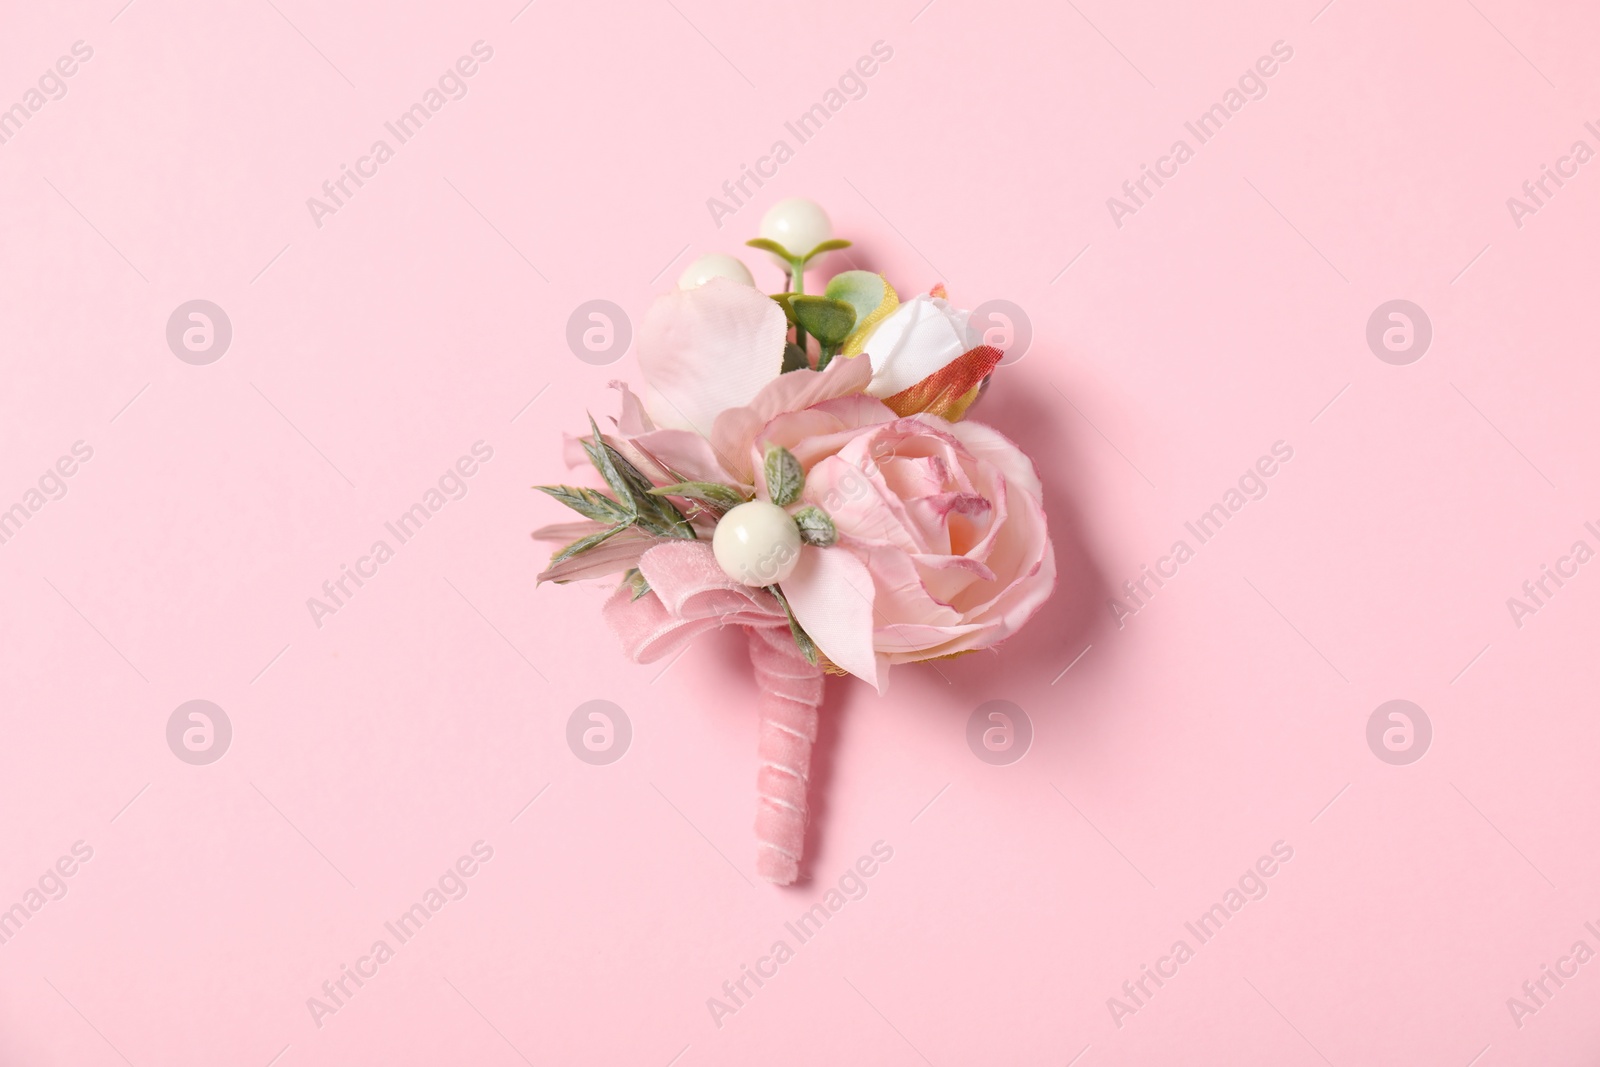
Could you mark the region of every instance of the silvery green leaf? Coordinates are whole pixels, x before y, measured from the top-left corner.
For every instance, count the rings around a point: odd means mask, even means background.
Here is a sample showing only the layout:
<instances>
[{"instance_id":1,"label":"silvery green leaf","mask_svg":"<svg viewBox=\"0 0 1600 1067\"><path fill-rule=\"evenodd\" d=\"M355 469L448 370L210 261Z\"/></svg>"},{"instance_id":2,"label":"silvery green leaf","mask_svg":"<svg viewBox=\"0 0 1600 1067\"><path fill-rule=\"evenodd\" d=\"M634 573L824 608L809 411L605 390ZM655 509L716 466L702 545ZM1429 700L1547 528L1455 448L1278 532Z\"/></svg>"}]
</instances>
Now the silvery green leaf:
<instances>
[{"instance_id":1,"label":"silvery green leaf","mask_svg":"<svg viewBox=\"0 0 1600 1067\"><path fill-rule=\"evenodd\" d=\"M655 496L676 496L704 503L719 511L726 511L747 501L745 495L738 489L732 486L716 483L690 481L657 487L649 491Z\"/></svg>"},{"instance_id":2,"label":"silvery green leaf","mask_svg":"<svg viewBox=\"0 0 1600 1067\"><path fill-rule=\"evenodd\" d=\"M602 528L586 530L579 538L604 533L610 535L602 543L594 544L563 559L553 562L535 578L541 584L547 581L562 584L615 574L635 567L645 551L657 542L657 538L633 528L624 528L621 532L613 533ZM593 527L598 524L581 524Z\"/></svg>"},{"instance_id":3,"label":"silvery green leaf","mask_svg":"<svg viewBox=\"0 0 1600 1067\"><path fill-rule=\"evenodd\" d=\"M837 541L837 531L835 525L825 511L814 505L808 505L796 511L793 517L799 529L801 539L804 544L819 547L829 547Z\"/></svg>"},{"instance_id":4,"label":"silvery green leaf","mask_svg":"<svg viewBox=\"0 0 1600 1067\"><path fill-rule=\"evenodd\" d=\"M651 591L650 585L638 568L632 568L625 573L624 578L632 590L632 600L636 601Z\"/></svg>"},{"instance_id":5,"label":"silvery green leaf","mask_svg":"<svg viewBox=\"0 0 1600 1067\"><path fill-rule=\"evenodd\" d=\"M694 539L696 535L682 513L666 499L652 494L653 484L644 474L604 439L591 416L592 437L580 441L589 458L625 509L627 520L654 534L681 539Z\"/></svg>"},{"instance_id":6,"label":"silvery green leaf","mask_svg":"<svg viewBox=\"0 0 1600 1067\"><path fill-rule=\"evenodd\" d=\"M622 523L580 539L567 546L552 556L551 561L552 566L598 546L629 527L629 523Z\"/></svg>"},{"instance_id":7,"label":"silvery green leaf","mask_svg":"<svg viewBox=\"0 0 1600 1067\"><path fill-rule=\"evenodd\" d=\"M555 485L551 486L535 486L538 490L551 496L585 517L598 522L613 524L630 520L630 511L610 498L587 488Z\"/></svg>"},{"instance_id":8,"label":"silvery green leaf","mask_svg":"<svg viewBox=\"0 0 1600 1067\"><path fill-rule=\"evenodd\" d=\"M638 516L638 504L632 488L613 462L613 450L609 449L591 415L590 420L592 435L590 439L580 439L581 444L592 463L615 495L618 501L633 516Z\"/></svg>"},{"instance_id":9,"label":"silvery green leaf","mask_svg":"<svg viewBox=\"0 0 1600 1067\"><path fill-rule=\"evenodd\" d=\"M765 477L771 502L779 506L787 506L799 498L804 484L804 474L799 462L789 451L779 446L769 445L765 453L764 468Z\"/></svg>"},{"instance_id":10,"label":"silvery green leaf","mask_svg":"<svg viewBox=\"0 0 1600 1067\"><path fill-rule=\"evenodd\" d=\"M798 649L809 664L815 667L818 663L818 651L813 641L801 626L795 617L786 598L777 584L765 587L778 601L784 610L791 632Z\"/></svg>"},{"instance_id":11,"label":"silvery green leaf","mask_svg":"<svg viewBox=\"0 0 1600 1067\"><path fill-rule=\"evenodd\" d=\"M606 449L613 465L628 484L633 494L639 514L639 523L652 532L683 539L694 539L694 533L683 514L663 495L656 494L653 483L616 449L607 444Z\"/></svg>"}]
</instances>

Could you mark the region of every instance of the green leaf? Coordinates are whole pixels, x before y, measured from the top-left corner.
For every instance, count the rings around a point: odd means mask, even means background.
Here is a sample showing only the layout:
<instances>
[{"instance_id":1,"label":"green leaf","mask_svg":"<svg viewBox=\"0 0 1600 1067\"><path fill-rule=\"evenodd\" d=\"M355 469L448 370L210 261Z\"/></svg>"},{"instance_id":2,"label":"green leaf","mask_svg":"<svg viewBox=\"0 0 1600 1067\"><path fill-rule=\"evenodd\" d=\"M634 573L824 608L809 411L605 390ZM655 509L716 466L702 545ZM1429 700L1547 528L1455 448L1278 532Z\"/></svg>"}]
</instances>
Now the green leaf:
<instances>
[{"instance_id":1,"label":"green leaf","mask_svg":"<svg viewBox=\"0 0 1600 1067\"><path fill-rule=\"evenodd\" d=\"M826 252L850 247L853 243L848 240L835 238L823 242L812 249L801 258L804 262Z\"/></svg>"},{"instance_id":2,"label":"green leaf","mask_svg":"<svg viewBox=\"0 0 1600 1067\"><path fill-rule=\"evenodd\" d=\"M630 512L613 500L589 488L555 485L534 487L566 505L586 518L599 522L614 524L630 520Z\"/></svg>"},{"instance_id":3,"label":"green leaf","mask_svg":"<svg viewBox=\"0 0 1600 1067\"><path fill-rule=\"evenodd\" d=\"M791 326L795 325L795 321L793 310L789 303L794 294L786 292L785 293L771 294L770 298L776 302L783 311L788 324Z\"/></svg>"},{"instance_id":4,"label":"green leaf","mask_svg":"<svg viewBox=\"0 0 1600 1067\"><path fill-rule=\"evenodd\" d=\"M608 442L603 442L604 449L613 467L627 484L634 494L647 494L653 487L653 482L630 461Z\"/></svg>"},{"instance_id":5,"label":"green leaf","mask_svg":"<svg viewBox=\"0 0 1600 1067\"><path fill-rule=\"evenodd\" d=\"M815 667L818 663L818 651L813 641L797 621L786 598L777 584L765 587L778 601L784 610L793 637L799 650L808 663Z\"/></svg>"},{"instance_id":6,"label":"green leaf","mask_svg":"<svg viewBox=\"0 0 1600 1067\"><path fill-rule=\"evenodd\" d=\"M771 502L781 507L789 505L799 498L804 482L804 473L798 460L787 449L770 444L765 451L764 473Z\"/></svg>"},{"instance_id":7,"label":"green leaf","mask_svg":"<svg viewBox=\"0 0 1600 1067\"><path fill-rule=\"evenodd\" d=\"M552 556L550 561L552 566L588 550L596 547L617 534L629 528L630 523L622 523L608 529L600 531L578 540L567 546Z\"/></svg>"},{"instance_id":8,"label":"green leaf","mask_svg":"<svg viewBox=\"0 0 1600 1067\"><path fill-rule=\"evenodd\" d=\"M608 444L606 448L613 465L633 490L637 504L640 525L654 532L682 539L694 539L694 534L685 517L670 501L656 494L654 484L626 458Z\"/></svg>"},{"instance_id":9,"label":"green leaf","mask_svg":"<svg viewBox=\"0 0 1600 1067\"><path fill-rule=\"evenodd\" d=\"M746 502L746 496L737 488L717 483L699 482L691 481L653 488L649 491L656 496L675 496L705 503L724 511Z\"/></svg>"},{"instance_id":10,"label":"green leaf","mask_svg":"<svg viewBox=\"0 0 1600 1067\"><path fill-rule=\"evenodd\" d=\"M619 503L623 505L634 519L638 516L638 504L632 488L613 462L614 451L607 446L591 415L590 418L592 438L579 440L591 462L611 489Z\"/></svg>"},{"instance_id":11,"label":"green leaf","mask_svg":"<svg viewBox=\"0 0 1600 1067\"><path fill-rule=\"evenodd\" d=\"M781 244L766 238L752 238L746 242L747 246L770 252L781 257L787 261L792 261L798 258Z\"/></svg>"},{"instance_id":12,"label":"green leaf","mask_svg":"<svg viewBox=\"0 0 1600 1067\"><path fill-rule=\"evenodd\" d=\"M865 277L869 272L850 271L837 276L824 291L830 299L838 299L851 303L857 312L856 325L841 347L842 355L851 356L859 354L875 328L899 306L898 296L885 277L879 273L874 283ZM874 293L879 301L874 305L868 303ZM836 280L839 284L837 289L833 284Z\"/></svg>"},{"instance_id":13,"label":"green leaf","mask_svg":"<svg viewBox=\"0 0 1600 1067\"><path fill-rule=\"evenodd\" d=\"M805 349L799 345L788 341L785 346L781 372L786 372L803 369L810 369L809 360Z\"/></svg>"},{"instance_id":14,"label":"green leaf","mask_svg":"<svg viewBox=\"0 0 1600 1067\"><path fill-rule=\"evenodd\" d=\"M879 274L863 270L852 270L835 275L825 287L824 294L827 299L848 303L855 312L855 323L862 323L877 310L884 300L886 289L886 281Z\"/></svg>"},{"instance_id":15,"label":"green leaf","mask_svg":"<svg viewBox=\"0 0 1600 1067\"><path fill-rule=\"evenodd\" d=\"M651 591L651 587L638 568L630 568L624 575L624 582L630 586L633 592L632 600L636 601Z\"/></svg>"},{"instance_id":16,"label":"green leaf","mask_svg":"<svg viewBox=\"0 0 1600 1067\"><path fill-rule=\"evenodd\" d=\"M818 547L829 547L837 541L837 529L828 514L817 506L807 505L794 513L794 519L799 529L802 543Z\"/></svg>"},{"instance_id":17,"label":"green leaf","mask_svg":"<svg viewBox=\"0 0 1600 1067\"><path fill-rule=\"evenodd\" d=\"M653 483L617 450L605 441L591 415L592 439L581 440L586 453L625 509L623 516L629 524L636 524L650 533L681 539L695 539L696 535L684 516L670 501L652 494Z\"/></svg>"},{"instance_id":18,"label":"green leaf","mask_svg":"<svg viewBox=\"0 0 1600 1067\"><path fill-rule=\"evenodd\" d=\"M836 347L849 335L856 321L856 310L851 304L821 296L796 295L791 297L789 302L797 323L824 345Z\"/></svg>"}]
</instances>

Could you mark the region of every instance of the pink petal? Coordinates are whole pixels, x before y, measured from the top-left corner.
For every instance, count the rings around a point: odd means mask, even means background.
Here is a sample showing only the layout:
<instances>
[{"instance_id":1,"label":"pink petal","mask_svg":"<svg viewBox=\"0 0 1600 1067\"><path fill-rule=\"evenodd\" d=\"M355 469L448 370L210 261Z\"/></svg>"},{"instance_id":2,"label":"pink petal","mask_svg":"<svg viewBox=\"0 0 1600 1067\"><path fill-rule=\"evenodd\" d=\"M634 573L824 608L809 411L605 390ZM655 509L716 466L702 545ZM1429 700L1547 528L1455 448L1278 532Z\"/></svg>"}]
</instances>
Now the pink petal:
<instances>
[{"instance_id":1,"label":"pink petal","mask_svg":"<svg viewBox=\"0 0 1600 1067\"><path fill-rule=\"evenodd\" d=\"M695 289L674 291L655 300L639 329L639 364L646 380L645 403L657 426L694 430L709 437L718 414L749 403L781 370L787 323L782 311L773 300L753 288L725 279L715 279Z\"/></svg>"},{"instance_id":2,"label":"pink petal","mask_svg":"<svg viewBox=\"0 0 1600 1067\"><path fill-rule=\"evenodd\" d=\"M604 523L586 520L580 520L543 526L533 531L530 536L535 541L555 543L565 545L608 528Z\"/></svg>"},{"instance_id":3,"label":"pink petal","mask_svg":"<svg viewBox=\"0 0 1600 1067\"><path fill-rule=\"evenodd\" d=\"M1026 623L1051 595L1057 578L1053 549L1047 539L1043 547L1044 554L1031 570L1010 583L1002 594L979 611L968 612L966 617L981 619L980 623L948 628L926 627L917 624L890 627L879 633L878 641L885 649L891 662L917 662L933 656L942 656L991 647L1012 635Z\"/></svg>"},{"instance_id":4,"label":"pink petal","mask_svg":"<svg viewBox=\"0 0 1600 1067\"><path fill-rule=\"evenodd\" d=\"M782 374L765 385L745 407L727 411L717 419L711 437L718 454L741 467L733 471L745 485L751 484L753 471L742 469L747 462L750 444L769 421L781 414L801 410L829 400L861 393L872 378L871 360L864 356L835 358L824 371L798 370Z\"/></svg>"},{"instance_id":5,"label":"pink petal","mask_svg":"<svg viewBox=\"0 0 1600 1067\"><path fill-rule=\"evenodd\" d=\"M807 472L802 499L820 507L828 513L840 535L872 545L892 545L906 552L923 552L927 547L917 541L903 502L883 484L881 476L869 461L857 462L849 455L843 453L822 459Z\"/></svg>"},{"instance_id":6,"label":"pink petal","mask_svg":"<svg viewBox=\"0 0 1600 1067\"><path fill-rule=\"evenodd\" d=\"M905 505L909 519L915 523L926 553L969 556L976 560L985 560L990 544L989 540L1004 522L1006 516L1004 486L996 491L997 500L992 502L978 494L951 492L905 500Z\"/></svg>"},{"instance_id":7,"label":"pink petal","mask_svg":"<svg viewBox=\"0 0 1600 1067\"><path fill-rule=\"evenodd\" d=\"M782 412L799 410L828 400L863 392L872 377L872 364L868 357L838 357L824 371L798 370L783 374L766 385L748 405L769 419Z\"/></svg>"},{"instance_id":8,"label":"pink petal","mask_svg":"<svg viewBox=\"0 0 1600 1067\"><path fill-rule=\"evenodd\" d=\"M590 466L590 461L587 454L582 445L582 438L572 434L563 432L562 458L568 469L573 469Z\"/></svg>"},{"instance_id":9,"label":"pink petal","mask_svg":"<svg viewBox=\"0 0 1600 1067\"><path fill-rule=\"evenodd\" d=\"M879 461L886 485L904 500L932 497L947 492L952 484L951 464L939 455L911 457L888 456Z\"/></svg>"},{"instance_id":10,"label":"pink petal","mask_svg":"<svg viewBox=\"0 0 1600 1067\"><path fill-rule=\"evenodd\" d=\"M621 410L615 421L619 434L626 436L635 436L656 429L640 399L624 381L614 380L609 383L610 387L619 390L622 395Z\"/></svg>"},{"instance_id":11,"label":"pink petal","mask_svg":"<svg viewBox=\"0 0 1600 1067\"><path fill-rule=\"evenodd\" d=\"M962 622L962 615L932 595L924 582L921 569L916 565L914 557L893 547L867 547L852 543L845 546L862 558L873 578L876 594L874 602L874 623L880 638L886 627L892 629L905 620L914 619L930 625L953 626Z\"/></svg>"},{"instance_id":12,"label":"pink petal","mask_svg":"<svg viewBox=\"0 0 1600 1067\"><path fill-rule=\"evenodd\" d=\"M624 531L593 548L551 566L537 576L536 582L568 582L620 572L636 566L642 556L656 541L652 536L635 534L631 531Z\"/></svg>"},{"instance_id":13,"label":"pink petal","mask_svg":"<svg viewBox=\"0 0 1600 1067\"><path fill-rule=\"evenodd\" d=\"M1042 501L1043 493L1036 466L1026 454L1002 434L985 424L965 421L954 424L928 416L918 416L939 429L956 437L971 454L994 464L1010 485L1023 489L1036 499Z\"/></svg>"},{"instance_id":14,"label":"pink petal","mask_svg":"<svg viewBox=\"0 0 1600 1067\"><path fill-rule=\"evenodd\" d=\"M988 622L978 622L944 626L921 623L897 623L879 631L877 639L890 663L920 662L965 651L987 647L1000 639L996 634L1000 627Z\"/></svg>"},{"instance_id":15,"label":"pink petal","mask_svg":"<svg viewBox=\"0 0 1600 1067\"><path fill-rule=\"evenodd\" d=\"M804 549L794 573L780 584L798 622L832 663L872 684L882 695L887 683L886 666L873 651L873 604L875 593L872 577L864 563L855 555L844 549L836 547Z\"/></svg>"},{"instance_id":16,"label":"pink petal","mask_svg":"<svg viewBox=\"0 0 1600 1067\"><path fill-rule=\"evenodd\" d=\"M711 445L737 484L748 488L754 483L754 469L751 456L751 445L767 421L751 407L737 407L724 412L716 419L711 440ZM786 376L808 372L794 371Z\"/></svg>"},{"instance_id":17,"label":"pink petal","mask_svg":"<svg viewBox=\"0 0 1600 1067\"><path fill-rule=\"evenodd\" d=\"M720 483L727 481L728 475L709 441L699 434L688 430L658 429L629 439L626 444L641 451L657 465L667 468L671 473L689 481L704 481Z\"/></svg>"}]
</instances>

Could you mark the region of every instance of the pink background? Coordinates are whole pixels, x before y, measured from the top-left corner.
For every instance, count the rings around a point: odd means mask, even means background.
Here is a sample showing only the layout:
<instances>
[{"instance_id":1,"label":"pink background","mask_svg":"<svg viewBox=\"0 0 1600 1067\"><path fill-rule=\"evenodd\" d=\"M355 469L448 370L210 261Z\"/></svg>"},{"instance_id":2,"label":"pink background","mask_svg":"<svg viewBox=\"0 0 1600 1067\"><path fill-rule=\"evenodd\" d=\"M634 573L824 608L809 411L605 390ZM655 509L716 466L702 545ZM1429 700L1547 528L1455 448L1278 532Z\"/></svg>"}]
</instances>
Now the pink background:
<instances>
[{"instance_id":1,"label":"pink background","mask_svg":"<svg viewBox=\"0 0 1600 1067\"><path fill-rule=\"evenodd\" d=\"M7 1064L1082 1064L1581 1064L1600 1054L1600 963L1589 963L1519 1028L1505 1002L1600 922L1600 854L1594 847L1598 565L1588 565L1519 629L1505 603L1597 522L1593 273L1600 163L1591 163L1518 228L1505 203L1600 120L1595 11L1576 2L1309 0L1303 3L753 5L697 0L581 5L503 0L434 5L103 1L11 6L0 39L0 106L10 105L80 39L94 55L0 150L1 508L17 502L80 439L94 454L0 551L5 745L0 755L0 908L17 903L78 840L94 853L0 950L0 1062ZM637 369L580 362L564 340L572 309L595 298L641 313L697 254L738 250L769 204L789 194L817 197L856 247L827 266L883 269L904 293L944 280L958 304L1005 298L1026 310L1034 339L975 412L1019 439L1043 468L1063 579L1053 603L1001 653L897 670L884 700L854 681L832 684L820 748L808 882L784 891L751 881L754 729L749 669L732 634L653 667L624 662L597 613L602 587L533 587L543 557L526 534L562 511L528 486L561 478L560 435L615 409L607 382ZM314 626L306 602L481 439L494 458L335 615ZM314 226L305 204L480 39L494 58L336 214ZM1106 603L1279 440L1294 458L1122 628ZM1294 52L1250 102L1120 229L1105 204L1279 40ZM494 856L320 1028L306 1005L480 839ZM706 1006L880 840L894 857L720 1029ZM1294 857L1120 1028L1107 1005L1279 840ZM1021 762L991 767L967 748L968 715L997 698L1024 708L1036 736ZM199 297L226 309L234 340L217 363L182 363L164 341L172 309ZM1425 308L1435 336L1421 361L1394 367L1367 348L1367 317L1392 298ZM610 766L581 763L564 741L569 714L593 698L625 708L633 744ZM217 702L234 727L222 760L191 767L166 746L168 716L192 698ZM1367 718L1391 698L1422 706L1435 736L1421 761L1393 767L1367 747ZM894 54L807 145L783 130L880 39ZM720 230L705 202L781 137L796 155Z\"/></svg>"}]
</instances>

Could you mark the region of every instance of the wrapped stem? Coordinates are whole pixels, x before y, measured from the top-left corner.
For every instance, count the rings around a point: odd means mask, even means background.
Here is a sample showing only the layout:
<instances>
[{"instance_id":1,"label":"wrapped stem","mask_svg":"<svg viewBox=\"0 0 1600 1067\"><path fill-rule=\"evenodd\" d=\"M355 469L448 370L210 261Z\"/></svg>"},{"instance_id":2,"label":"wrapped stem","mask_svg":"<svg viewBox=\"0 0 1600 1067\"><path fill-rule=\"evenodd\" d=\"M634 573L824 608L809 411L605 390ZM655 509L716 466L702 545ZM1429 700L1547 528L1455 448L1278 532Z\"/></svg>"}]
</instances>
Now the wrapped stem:
<instances>
[{"instance_id":1,"label":"wrapped stem","mask_svg":"<svg viewBox=\"0 0 1600 1067\"><path fill-rule=\"evenodd\" d=\"M804 658L787 629L776 627L752 627L748 629L751 657L759 692L759 716L756 831L757 841L756 869L760 876L778 885L791 885L798 876L807 820L811 751L817 735L818 713L824 690L824 672Z\"/></svg>"}]
</instances>

